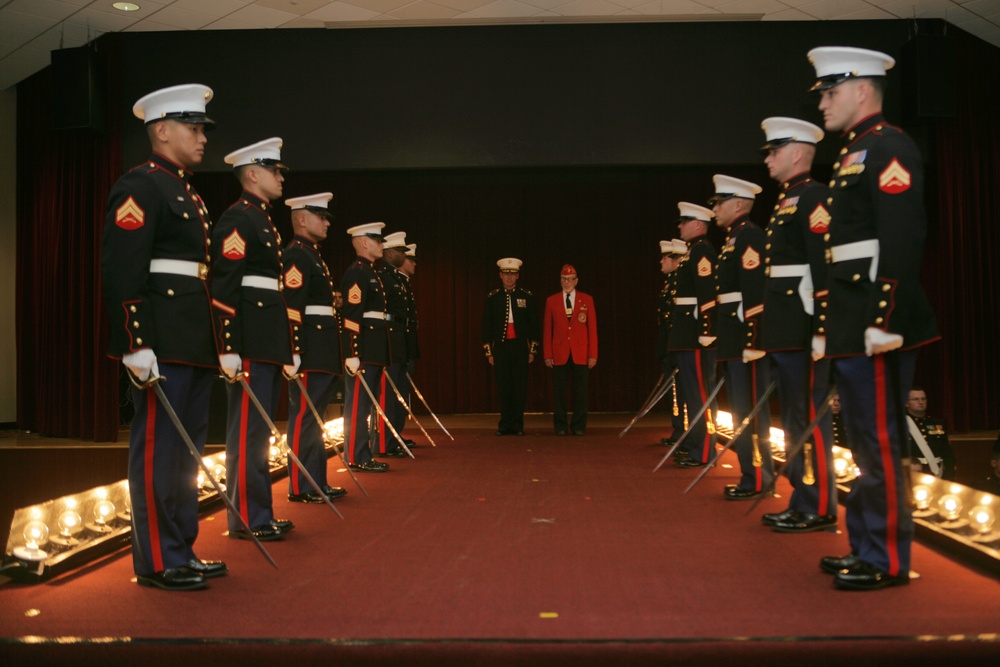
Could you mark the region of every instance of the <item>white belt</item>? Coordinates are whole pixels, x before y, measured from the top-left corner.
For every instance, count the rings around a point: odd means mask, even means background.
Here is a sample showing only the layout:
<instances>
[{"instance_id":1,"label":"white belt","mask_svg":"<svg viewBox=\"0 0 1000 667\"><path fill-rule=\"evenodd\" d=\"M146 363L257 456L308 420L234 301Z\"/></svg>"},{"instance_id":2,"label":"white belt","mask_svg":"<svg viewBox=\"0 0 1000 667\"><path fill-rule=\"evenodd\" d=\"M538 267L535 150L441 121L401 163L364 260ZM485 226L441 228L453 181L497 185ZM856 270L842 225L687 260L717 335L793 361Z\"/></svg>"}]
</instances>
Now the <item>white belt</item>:
<instances>
[{"instance_id":1,"label":"white belt","mask_svg":"<svg viewBox=\"0 0 1000 667\"><path fill-rule=\"evenodd\" d=\"M740 302L742 302L742 296L741 292L728 292L730 293L719 294L717 298L717 303L721 305L722 304Z\"/></svg>"},{"instance_id":2,"label":"white belt","mask_svg":"<svg viewBox=\"0 0 1000 667\"><path fill-rule=\"evenodd\" d=\"M166 273L198 278L202 280L206 279L208 271L207 265L197 262L184 260L166 259L152 259L149 268L149 273Z\"/></svg>"},{"instance_id":3,"label":"white belt","mask_svg":"<svg viewBox=\"0 0 1000 667\"><path fill-rule=\"evenodd\" d=\"M263 276L245 275L242 279L241 284L245 287L250 287L275 291L280 291L278 279Z\"/></svg>"},{"instance_id":4,"label":"white belt","mask_svg":"<svg viewBox=\"0 0 1000 667\"><path fill-rule=\"evenodd\" d=\"M309 305L305 307L304 315L334 316L334 310L332 306Z\"/></svg>"},{"instance_id":5,"label":"white belt","mask_svg":"<svg viewBox=\"0 0 1000 667\"><path fill-rule=\"evenodd\" d=\"M809 271L809 264L800 264L796 265L771 265L769 276L772 278L779 278L802 277Z\"/></svg>"},{"instance_id":6,"label":"white belt","mask_svg":"<svg viewBox=\"0 0 1000 667\"><path fill-rule=\"evenodd\" d=\"M769 277L774 278L787 278L800 277L798 292L805 312L810 316L814 314L813 291L812 275L808 264L801 264L797 265L775 265L770 267Z\"/></svg>"},{"instance_id":7,"label":"white belt","mask_svg":"<svg viewBox=\"0 0 1000 667\"><path fill-rule=\"evenodd\" d=\"M698 301L696 297L676 297L674 300L674 304L683 306L694 305L698 305Z\"/></svg>"},{"instance_id":8,"label":"white belt","mask_svg":"<svg viewBox=\"0 0 1000 667\"><path fill-rule=\"evenodd\" d=\"M364 311L362 317L365 319L375 319L384 320L391 323L394 319L392 315L381 311Z\"/></svg>"},{"instance_id":9,"label":"white belt","mask_svg":"<svg viewBox=\"0 0 1000 667\"><path fill-rule=\"evenodd\" d=\"M871 262L869 270L869 278L871 282L875 282L877 274L878 263L880 251L879 241L875 239L868 240L839 245L831 248L830 259L831 263L837 263L857 259L871 258Z\"/></svg>"}]
</instances>

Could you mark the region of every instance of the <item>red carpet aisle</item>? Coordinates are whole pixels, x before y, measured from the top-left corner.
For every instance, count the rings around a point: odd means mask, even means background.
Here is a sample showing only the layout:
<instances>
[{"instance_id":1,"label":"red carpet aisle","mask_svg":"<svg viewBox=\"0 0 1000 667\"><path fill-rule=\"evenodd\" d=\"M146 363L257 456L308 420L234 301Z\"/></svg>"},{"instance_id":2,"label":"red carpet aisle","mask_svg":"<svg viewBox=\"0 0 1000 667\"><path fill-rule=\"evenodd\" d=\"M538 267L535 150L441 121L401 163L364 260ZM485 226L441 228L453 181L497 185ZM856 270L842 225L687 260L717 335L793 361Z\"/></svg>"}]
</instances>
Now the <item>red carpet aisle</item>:
<instances>
[{"instance_id":1,"label":"red carpet aisle","mask_svg":"<svg viewBox=\"0 0 1000 667\"><path fill-rule=\"evenodd\" d=\"M149 664L229 664L251 656L255 664L341 658L345 664L419 662L462 664L507 664L514 658L548 664L601 664L672 659L718 664L754 656L762 660L809 654L813 663L883 659L888 655L961 655L968 665L995 654L997 637L969 638L1000 631L1000 584L917 545L913 562L922 577L907 587L872 593L838 592L816 566L820 556L848 552L844 534L779 535L760 527L758 514L784 508L784 499L769 500L751 517L742 516L749 505L722 500L721 488L738 477L732 468L716 468L688 496L681 493L694 474L668 463L657 473L650 472L665 450L652 444L659 432L636 428L620 441L614 429L592 429L581 439L544 434L498 438L482 430L455 430L456 443L441 437L437 449L421 444L414 460L392 460L389 474L358 476L371 495L360 494L336 459L330 461L331 483L349 488L350 495L337 503L347 520L341 522L326 506L287 504L285 479L275 485L276 516L292 519L298 527L285 541L265 544L281 568L273 570L250 543L227 539L221 511L203 519L197 550L203 558L227 560L231 574L212 581L209 591L166 593L133 584L129 551L37 587L9 583L0 588L0 654L25 659L143 661ZM965 642L916 641L921 636L965 636ZM61 647L46 639L83 638L83 646ZM40 646L24 645L27 636L42 638Z\"/></svg>"}]
</instances>

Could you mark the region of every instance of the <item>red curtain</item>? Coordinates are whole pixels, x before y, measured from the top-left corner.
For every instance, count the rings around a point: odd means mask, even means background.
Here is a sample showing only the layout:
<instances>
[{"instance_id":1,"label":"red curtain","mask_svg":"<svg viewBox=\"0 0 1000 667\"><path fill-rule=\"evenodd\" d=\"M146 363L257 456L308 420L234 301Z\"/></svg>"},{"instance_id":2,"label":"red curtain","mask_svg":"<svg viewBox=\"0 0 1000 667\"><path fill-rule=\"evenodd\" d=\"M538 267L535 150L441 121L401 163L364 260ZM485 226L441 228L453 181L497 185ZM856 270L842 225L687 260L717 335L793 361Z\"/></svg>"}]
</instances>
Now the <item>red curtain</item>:
<instances>
[{"instance_id":1,"label":"red curtain","mask_svg":"<svg viewBox=\"0 0 1000 667\"><path fill-rule=\"evenodd\" d=\"M106 358L107 325L102 303L100 280L100 251L106 195L121 172L121 120L109 110L116 109L117 76L110 75L107 92L108 134L87 130L58 131L53 128L53 79L49 68L18 85L17 144L17 279L16 302L18 361L18 426L52 436L104 441L116 439L118 424L118 364ZM114 63L113 53L108 52L108 61Z\"/></svg>"},{"instance_id":2,"label":"red curtain","mask_svg":"<svg viewBox=\"0 0 1000 667\"><path fill-rule=\"evenodd\" d=\"M997 260L1000 254L1000 123L996 118L1000 103L1000 51L994 46L959 31L953 31L958 61L956 71L957 117L938 120L934 134L936 155L929 172L937 181L929 180L927 188L932 199L936 196L936 209L928 211L933 221L936 212L938 225L932 225L925 253L924 278L944 340L928 348L920 360L922 382L929 395L931 413L943 416L953 431L996 429L1000 423L1000 317L1000 272Z\"/></svg>"}]
</instances>

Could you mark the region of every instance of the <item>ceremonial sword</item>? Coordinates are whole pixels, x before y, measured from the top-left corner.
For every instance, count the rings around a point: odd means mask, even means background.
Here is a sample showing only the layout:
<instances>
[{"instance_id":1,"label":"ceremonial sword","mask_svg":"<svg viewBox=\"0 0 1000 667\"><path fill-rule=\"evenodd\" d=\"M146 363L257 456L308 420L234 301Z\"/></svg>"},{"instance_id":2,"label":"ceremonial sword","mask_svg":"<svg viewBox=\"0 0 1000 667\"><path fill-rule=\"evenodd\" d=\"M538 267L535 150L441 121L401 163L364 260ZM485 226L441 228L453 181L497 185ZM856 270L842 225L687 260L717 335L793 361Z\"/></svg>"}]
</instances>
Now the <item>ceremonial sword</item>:
<instances>
[{"instance_id":1,"label":"ceremonial sword","mask_svg":"<svg viewBox=\"0 0 1000 667\"><path fill-rule=\"evenodd\" d=\"M626 432L655 406L670 389L674 384L674 379L679 369L675 369L667 379L661 374L659 379L640 409L628 425L619 434L619 438L623 437Z\"/></svg>"},{"instance_id":2,"label":"ceremonial sword","mask_svg":"<svg viewBox=\"0 0 1000 667\"><path fill-rule=\"evenodd\" d=\"M389 383L398 400L406 410L409 415L427 438L432 446L436 447L436 444L421 424L405 401L392 378L387 372L383 371L383 375Z\"/></svg>"},{"instance_id":3,"label":"ceremonial sword","mask_svg":"<svg viewBox=\"0 0 1000 667\"><path fill-rule=\"evenodd\" d=\"M383 422L389 429L393 435L399 442L410 458L415 460L415 457L389 421L364 378L359 378L361 384L368 395L374 408ZM360 374L364 374L363 368L359 368L355 375Z\"/></svg>"},{"instance_id":4,"label":"ceremonial sword","mask_svg":"<svg viewBox=\"0 0 1000 667\"><path fill-rule=\"evenodd\" d=\"M410 382L410 386L420 399L428 411L435 420L440 428L445 432L452 441L454 441L454 437L447 430L430 407L422 394L413 381L408 371L406 371L407 378Z\"/></svg>"},{"instance_id":5,"label":"ceremonial sword","mask_svg":"<svg viewBox=\"0 0 1000 667\"><path fill-rule=\"evenodd\" d=\"M656 472L668 459L677 449L686 438L697 422L708 409L724 384L725 379L723 376L719 381L710 394L706 402L697 412L692 419L690 419L688 428L666 453L652 472Z\"/></svg>"}]
</instances>

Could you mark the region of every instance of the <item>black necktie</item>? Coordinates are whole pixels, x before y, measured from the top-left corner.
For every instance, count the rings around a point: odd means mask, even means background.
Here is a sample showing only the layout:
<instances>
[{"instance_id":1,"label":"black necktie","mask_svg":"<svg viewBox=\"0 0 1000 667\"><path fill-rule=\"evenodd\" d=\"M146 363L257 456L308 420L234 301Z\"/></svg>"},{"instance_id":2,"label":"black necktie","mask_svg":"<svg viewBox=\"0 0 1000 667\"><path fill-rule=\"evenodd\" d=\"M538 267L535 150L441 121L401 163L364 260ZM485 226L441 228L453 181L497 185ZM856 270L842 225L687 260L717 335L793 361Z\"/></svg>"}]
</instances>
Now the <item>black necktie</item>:
<instances>
[{"instance_id":1,"label":"black necktie","mask_svg":"<svg viewBox=\"0 0 1000 667\"><path fill-rule=\"evenodd\" d=\"M570 298L570 293L566 293L566 309L567 319L570 319L572 316L572 311L573 307Z\"/></svg>"}]
</instances>

